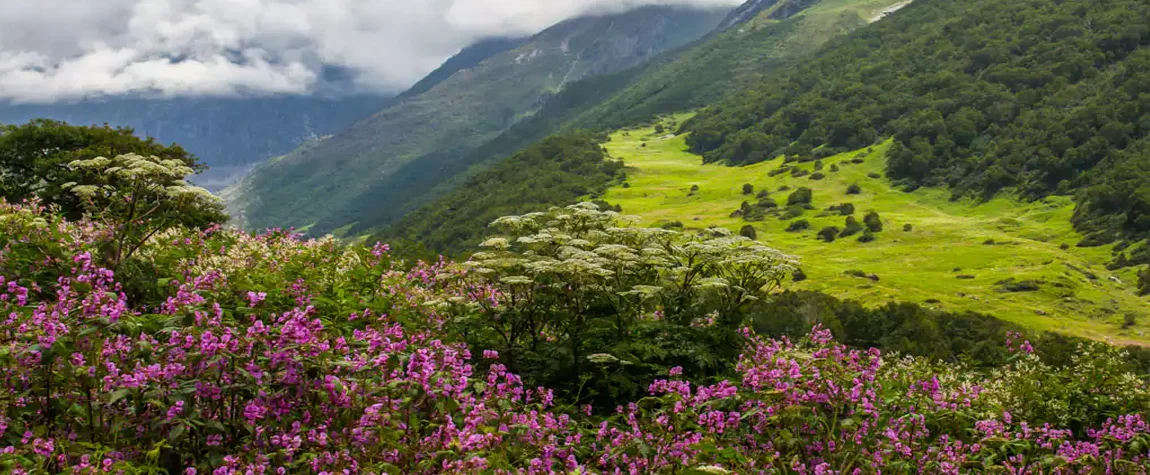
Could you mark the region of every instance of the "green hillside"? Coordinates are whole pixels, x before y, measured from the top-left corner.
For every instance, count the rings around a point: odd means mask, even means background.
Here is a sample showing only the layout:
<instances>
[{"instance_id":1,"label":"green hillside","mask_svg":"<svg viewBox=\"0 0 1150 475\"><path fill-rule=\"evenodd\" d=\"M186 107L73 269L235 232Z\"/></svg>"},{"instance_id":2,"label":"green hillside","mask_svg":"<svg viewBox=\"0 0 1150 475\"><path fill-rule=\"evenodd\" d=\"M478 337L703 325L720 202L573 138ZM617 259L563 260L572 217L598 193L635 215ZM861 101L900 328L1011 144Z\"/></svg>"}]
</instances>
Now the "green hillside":
<instances>
[{"instance_id":1,"label":"green hillside","mask_svg":"<svg viewBox=\"0 0 1150 475\"><path fill-rule=\"evenodd\" d=\"M421 94L409 95L338 134L262 164L229 193L231 212L239 223L254 228L313 225L356 204L375 187L404 189L404 196L416 196L428 187L410 188L407 180L395 178L405 165L432 154L459 155L490 140L538 110L553 95L582 78L616 72L642 63L661 53L701 38L721 21L727 10L646 7L615 15L578 18L554 26L529 39L438 82ZM313 230L324 233L358 219L351 215L339 224L319 226ZM373 202L373 206L402 209L400 202ZM452 175L428 166L423 171L446 177Z\"/></svg>"},{"instance_id":2,"label":"green hillside","mask_svg":"<svg viewBox=\"0 0 1150 475\"><path fill-rule=\"evenodd\" d=\"M743 167L702 164L702 158L688 152L684 136L669 138L649 128L615 132L606 146L612 158L624 160L628 181L605 192L602 199L622 206L624 213L642 216L650 226L679 222L689 229L721 226L737 231L750 223L762 242L801 257L807 279L795 286L878 305L889 301L914 302L951 311L983 312L1030 328L1130 343L1150 342L1145 333L1150 326L1145 299L1135 295L1136 273L1130 269L1111 272L1104 267L1111 258L1110 247L1080 248L1072 245L1083 237L1070 224L1075 205L1065 196L1030 202L1017 201L1003 194L987 202L953 201L945 188L923 188L908 194L882 176L891 142L825 158L820 161L825 179L812 179L817 162L785 164L778 159ZM781 205L775 213L784 213L788 195L800 187L812 189L812 209L788 221L771 214L754 223L731 215L745 200L754 206L762 190ZM816 236L826 226L844 227L845 216L825 208L850 202L860 223L868 211L877 211L884 225L872 243L858 242L861 233L826 243ZM791 172L769 176L782 166L813 173L793 178ZM785 231L797 220L808 220L811 228L798 232ZM852 184L859 184L860 194L846 194ZM752 195L743 195L744 183L754 186ZM864 277L849 275L860 270Z\"/></svg>"},{"instance_id":3,"label":"green hillside","mask_svg":"<svg viewBox=\"0 0 1150 475\"><path fill-rule=\"evenodd\" d=\"M715 32L692 46L667 53L641 66L613 74L592 77L572 84L546 102L534 116L517 124L494 139L470 152L445 151L429 154L408 163L347 206L322 220L320 229L331 229L355 221L350 234L373 233L383 228L378 237L422 238L429 248L451 252L475 243L479 232L474 228L476 212L453 214L456 205L481 194L480 189L500 188L504 197L521 189L518 184L490 180L515 173L503 159L551 134L581 129L606 130L649 121L655 114L691 110L719 99L723 94L744 89L773 71L801 61L829 40L880 18L884 11L892 11L908 3L900 0L825 0L813 2L803 0L751 1L731 14ZM511 200L499 208L511 214L529 212L567 203L556 199L563 194L531 194L531 199ZM423 205L413 211L401 205ZM455 180L445 179L459 173ZM449 236L469 238L452 240Z\"/></svg>"},{"instance_id":4,"label":"green hillside","mask_svg":"<svg viewBox=\"0 0 1150 475\"><path fill-rule=\"evenodd\" d=\"M1086 206L1077 221L1096 242L1107 242L1121 235L1140 235L1150 232L1149 197L1143 193L1123 197L1109 190L1117 177L1106 173L1132 160L1145 160L1144 153L1123 153L1144 146L1150 135L1150 4L1142 0L1070 0L1055 2L1044 0L920 0L880 22L833 42L809 60L709 107L687 126L690 148L712 162L751 163L784 154L804 161L862 147L880 138L893 137L896 141L886 171L907 186L947 186L956 197L971 196L986 198L1009 186L1027 198L1069 194L1084 188L1105 187L1091 196L1113 203Z\"/></svg>"}]
</instances>

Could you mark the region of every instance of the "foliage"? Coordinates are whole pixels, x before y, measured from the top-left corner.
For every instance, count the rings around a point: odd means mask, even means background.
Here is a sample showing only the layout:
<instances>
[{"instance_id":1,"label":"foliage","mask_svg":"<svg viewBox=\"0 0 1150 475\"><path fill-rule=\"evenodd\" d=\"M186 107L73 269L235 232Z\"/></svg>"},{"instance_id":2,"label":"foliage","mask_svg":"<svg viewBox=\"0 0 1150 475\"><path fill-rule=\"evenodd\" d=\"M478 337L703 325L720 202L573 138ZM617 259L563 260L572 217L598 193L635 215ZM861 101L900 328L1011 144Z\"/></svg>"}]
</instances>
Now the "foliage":
<instances>
[{"instance_id":1,"label":"foliage","mask_svg":"<svg viewBox=\"0 0 1150 475\"><path fill-rule=\"evenodd\" d=\"M138 138L130 128L76 126L48 119L37 119L22 125L0 126L0 197L14 203L35 198L45 205L58 207L70 217L77 218L87 209L83 200L64 186L70 183L85 185L103 185L98 181L92 181L92 175L68 166L75 161L132 154L175 161L192 171L200 171L204 169L192 155L178 145L164 146L149 138Z\"/></svg>"},{"instance_id":2,"label":"foliage","mask_svg":"<svg viewBox=\"0 0 1150 475\"><path fill-rule=\"evenodd\" d=\"M189 185L184 179L194 171L181 160L127 154L112 158L102 157L74 161L66 165L78 181L64 184L62 188L75 195L89 215L112 231L109 247L104 253L106 265L112 269L117 270L121 262L139 250L156 234L174 227L206 227L224 222L228 218L223 213L223 203L205 189Z\"/></svg>"},{"instance_id":3,"label":"foliage","mask_svg":"<svg viewBox=\"0 0 1150 475\"><path fill-rule=\"evenodd\" d=\"M845 220L845 224L843 229L839 235L839 237L848 237L859 233L863 231L863 227L854 216L847 216Z\"/></svg>"},{"instance_id":4,"label":"foliage","mask_svg":"<svg viewBox=\"0 0 1150 475\"><path fill-rule=\"evenodd\" d=\"M755 228L751 225L744 225L740 230L739 234L743 237L753 240L757 239L757 233Z\"/></svg>"},{"instance_id":5,"label":"foliage","mask_svg":"<svg viewBox=\"0 0 1150 475\"><path fill-rule=\"evenodd\" d=\"M707 109L685 126L690 146L709 162L749 163L786 154L806 157L862 148L885 136L896 141L889 153L888 176L911 185L947 185L955 196L988 197L1005 187L1015 187L1021 196L1034 198L1093 185L1092 192L1085 193L1082 221L1099 225L1087 230L1146 232L1136 223L1141 199L1119 204L1111 198L1130 196L1131 180L1143 159L1150 109L1145 78L1150 64L1150 5L1137 0L1014 1L974 0L916 2L888 18L835 40L810 60L778 71L749 92L732 95Z\"/></svg>"},{"instance_id":6,"label":"foliage","mask_svg":"<svg viewBox=\"0 0 1150 475\"><path fill-rule=\"evenodd\" d=\"M493 223L503 234L483 243L490 251L475 253L467 264L475 276L467 290L492 295L492 301L468 310L470 317L453 319L472 346L498 350L514 371L557 390L566 398L585 398L602 402L638 396L653 376L671 366L682 366L694 377L711 377L727 371L740 342L736 332L748 307L782 284L794 265L792 258L743 237L732 237L726 230L709 230L697 236L659 228L625 227L618 213L601 211L589 203L537 213L502 218Z\"/></svg>"},{"instance_id":7,"label":"foliage","mask_svg":"<svg viewBox=\"0 0 1150 475\"><path fill-rule=\"evenodd\" d=\"M787 201L788 206L810 204L812 200L812 189L805 187L800 187L789 195Z\"/></svg>"},{"instance_id":8,"label":"foliage","mask_svg":"<svg viewBox=\"0 0 1150 475\"><path fill-rule=\"evenodd\" d=\"M481 240L487 224L504 215L546 210L550 207L568 204L588 195L600 194L608 186L624 178L622 162L608 159L600 145L604 139L587 131L548 138L523 150L493 167L470 178L446 196L406 216L400 223L374 236L372 240L393 240L397 238L419 242L437 252L454 253L475 248Z\"/></svg>"},{"instance_id":9,"label":"foliage","mask_svg":"<svg viewBox=\"0 0 1150 475\"><path fill-rule=\"evenodd\" d=\"M881 232L883 229L883 224L881 218L877 212L872 210L873 211L868 211L864 217L864 222L866 225L868 231L875 232Z\"/></svg>"},{"instance_id":10,"label":"foliage","mask_svg":"<svg viewBox=\"0 0 1150 475\"><path fill-rule=\"evenodd\" d=\"M839 228L835 226L828 226L821 229L818 234L818 237L822 240L829 243L834 242L837 237L841 232Z\"/></svg>"},{"instance_id":11,"label":"foliage","mask_svg":"<svg viewBox=\"0 0 1150 475\"><path fill-rule=\"evenodd\" d=\"M999 321L979 316L945 316L903 304L868 310L818 295L783 293L771 300L749 299L758 283L777 284L790 259L753 243L714 232L700 236L616 225L618 216L585 205L501 220L513 239L491 241L489 254L465 266L442 262L405 267L391 259L388 246L340 246L333 239L303 240L283 232L256 236L224 230L169 230L129 260L149 264L152 273L128 277L100 268L89 252L110 232L95 221L67 222L45 208L0 204L0 225L7 226L0 266L0 467L8 473L251 473L523 474L630 473L849 473L1014 472L1014 473L1145 473L1150 430L1143 416L1150 408L1146 383L1129 372L1129 356L1120 350L1095 343L1077 347L1027 341ZM528 348L468 348L460 339L486 339L469 331L489 333L530 325L533 317L547 319L537 344L550 347L582 348L583 358L573 359L563 350L547 354L571 363L582 361L591 385L643 384L643 397L620 394L584 408L563 402L547 389L527 389L544 374L532 371L522 379L507 366L525 366ZM744 321L807 337L770 339L746 331L739 332L723 374L692 374L697 368L678 365L636 374L659 357L618 352L585 353L618 330L614 318L633 318L632 333L618 336L666 349L662 363L691 362ZM851 348L833 341L832 331L812 325L825 321L846 343L879 339L913 354L976 355L983 368ZM122 280L148 278L164 290L160 296L128 297ZM834 311L832 315L808 310L819 301L851 311ZM1063 362L1042 356L1042 344L1068 355ZM587 347L564 340L584 328ZM59 273L46 288L35 282L42 273ZM534 338L535 327L522 334L521 345ZM58 237L59 247L37 245ZM21 262L44 262L28 270Z\"/></svg>"}]
</instances>

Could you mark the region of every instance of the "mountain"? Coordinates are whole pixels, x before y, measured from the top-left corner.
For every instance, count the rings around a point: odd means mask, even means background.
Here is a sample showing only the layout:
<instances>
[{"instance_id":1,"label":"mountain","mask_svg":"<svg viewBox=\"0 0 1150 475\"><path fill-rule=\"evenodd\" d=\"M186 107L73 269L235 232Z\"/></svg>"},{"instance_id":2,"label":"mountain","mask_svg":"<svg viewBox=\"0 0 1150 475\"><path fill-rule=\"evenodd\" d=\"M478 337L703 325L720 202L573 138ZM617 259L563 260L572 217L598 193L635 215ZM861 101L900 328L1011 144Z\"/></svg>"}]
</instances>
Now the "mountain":
<instances>
[{"instance_id":1,"label":"mountain","mask_svg":"<svg viewBox=\"0 0 1150 475\"><path fill-rule=\"evenodd\" d=\"M553 133L565 133L579 128L605 130L646 122L656 115L695 109L754 85L770 73L791 67L818 51L828 41L882 18L882 13L907 3L894 0L830 0L814 3L803 0L751 1L730 14L723 24L703 40L626 71L576 82L547 102L539 112L471 153L441 156L439 161L424 159L418 166L398 171L409 186L405 189L384 189L358 200L364 209L342 216L357 215L360 224L350 229L351 234L379 231L372 239L416 241L436 251L459 251L477 243L487 223L511 210L513 215L563 204L574 197L563 192L545 193L524 190L522 180L507 181L517 175L513 163L501 159ZM408 190L430 187L440 182L440 197L407 214L389 207L372 208L373 203L395 203L414 194ZM537 174L555 179L569 174L554 163L535 163ZM475 169L446 184L426 170L436 170L438 174L469 169ZM481 198L485 189L504 189L500 197ZM484 212L482 204L499 202ZM555 190L572 190L562 185Z\"/></svg>"},{"instance_id":2,"label":"mountain","mask_svg":"<svg viewBox=\"0 0 1150 475\"><path fill-rule=\"evenodd\" d=\"M463 154L534 114L552 97L579 79L616 72L642 63L669 49L680 47L707 34L723 19L728 10L646 7L620 14L579 18L560 23L507 50L456 73L420 94L404 94L405 98L336 135L260 165L252 174L227 192L233 216L248 227L291 226L310 226L360 200L361 196L373 188L405 185L390 178L407 163L417 163L428 154ZM398 208L398 203L376 202L375 206ZM319 226L313 231L330 231L336 226ZM357 221L353 213L342 224Z\"/></svg>"},{"instance_id":3,"label":"mountain","mask_svg":"<svg viewBox=\"0 0 1150 475\"><path fill-rule=\"evenodd\" d=\"M170 99L116 98L57 104L0 104L0 123L23 123L35 118L48 118L81 125L102 124L131 127L139 134L152 137L164 143L179 143L212 169L194 179L197 183L212 189L222 188L244 173L251 164L289 152L309 140L340 131L373 112L391 99L370 94L334 98L293 96L238 98L178 98Z\"/></svg>"},{"instance_id":4,"label":"mountain","mask_svg":"<svg viewBox=\"0 0 1150 475\"><path fill-rule=\"evenodd\" d=\"M988 199L1005 190L1030 200L1052 195L1078 195L1079 203L1074 222L1090 237L1082 245L1097 245L1122 237L1144 237L1150 233L1150 198L1142 171L1150 168L1146 152L1150 129L1150 4L1140 0L1068 1L919 0L885 20L832 43L812 59L782 71L745 92L712 104L685 126L691 150L713 163L750 164L785 155L788 160L809 161L894 137L885 172L905 187L938 186L947 188L955 199Z\"/></svg>"},{"instance_id":5,"label":"mountain","mask_svg":"<svg viewBox=\"0 0 1150 475\"><path fill-rule=\"evenodd\" d=\"M533 174L558 180L553 195L538 192L506 162L495 163L372 239L411 240L442 251L468 252L484 232L481 202L504 214L522 214L589 198L644 218L651 225L701 230L718 225L804 258L796 287L876 304L889 301L919 303L944 310L985 312L1031 329L1127 342L1144 342L1149 329L1145 295L1150 293L1150 186L1150 5L1138 0L1088 1L919 0L889 4L865 19L873 23L831 39L811 55L777 63L745 89L732 91L695 113L629 123L625 115L599 113L659 67L655 62L614 88L589 109L581 104L552 115L576 123L626 123L603 144L604 167L625 167L578 189L586 194L574 197L563 169L545 162L533 165ZM567 163L561 149L550 163ZM587 144L571 151L587 157ZM713 39L678 54L684 57ZM715 39L747 27L722 31ZM816 11L812 4L799 17Z\"/></svg>"}]
</instances>

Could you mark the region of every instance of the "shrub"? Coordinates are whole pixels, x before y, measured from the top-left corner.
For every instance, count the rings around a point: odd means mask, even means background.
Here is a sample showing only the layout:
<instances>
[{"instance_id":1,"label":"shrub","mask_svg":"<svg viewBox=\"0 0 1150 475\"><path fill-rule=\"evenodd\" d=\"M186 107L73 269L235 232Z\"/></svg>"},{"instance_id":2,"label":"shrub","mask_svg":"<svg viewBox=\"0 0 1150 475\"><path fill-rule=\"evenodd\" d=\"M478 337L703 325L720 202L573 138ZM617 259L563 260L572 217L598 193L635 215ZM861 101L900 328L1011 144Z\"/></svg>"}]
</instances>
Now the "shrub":
<instances>
[{"instance_id":1,"label":"shrub","mask_svg":"<svg viewBox=\"0 0 1150 475\"><path fill-rule=\"evenodd\" d=\"M809 178L811 180L821 180L825 178L825 174L821 172L816 172L812 174L811 174Z\"/></svg>"},{"instance_id":2,"label":"shrub","mask_svg":"<svg viewBox=\"0 0 1150 475\"><path fill-rule=\"evenodd\" d=\"M834 242L836 238L840 233L840 229L834 226L827 226L820 230L817 236L822 240L829 243Z\"/></svg>"},{"instance_id":3,"label":"shrub","mask_svg":"<svg viewBox=\"0 0 1150 475\"><path fill-rule=\"evenodd\" d=\"M744 225L740 230L740 235L749 239L755 240L757 237L756 229L750 225Z\"/></svg>"},{"instance_id":4,"label":"shrub","mask_svg":"<svg viewBox=\"0 0 1150 475\"><path fill-rule=\"evenodd\" d=\"M1150 295L1150 267L1143 269L1138 272L1138 291L1139 295Z\"/></svg>"},{"instance_id":5,"label":"shrub","mask_svg":"<svg viewBox=\"0 0 1150 475\"><path fill-rule=\"evenodd\" d=\"M857 240L862 243L868 243L877 239L874 233L868 229L864 231L862 235Z\"/></svg>"},{"instance_id":6,"label":"shrub","mask_svg":"<svg viewBox=\"0 0 1150 475\"><path fill-rule=\"evenodd\" d=\"M768 197L766 198L760 198L756 205L758 207L766 209L773 209L778 207L780 205L773 199Z\"/></svg>"},{"instance_id":7,"label":"shrub","mask_svg":"<svg viewBox=\"0 0 1150 475\"><path fill-rule=\"evenodd\" d=\"M804 211L804 207L795 205L796 206L788 206L785 211L779 217L780 220L788 220L793 219L802 215Z\"/></svg>"},{"instance_id":8,"label":"shrub","mask_svg":"<svg viewBox=\"0 0 1150 475\"><path fill-rule=\"evenodd\" d=\"M807 280L808 276L803 272L801 268L796 268L792 274L792 280L795 282L801 282Z\"/></svg>"},{"instance_id":9,"label":"shrub","mask_svg":"<svg viewBox=\"0 0 1150 475\"><path fill-rule=\"evenodd\" d=\"M786 229L787 232L800 232L805 230L810 229L811 225L807 220L797 220L791 222Z\"/></svg>"},{"instance_id":10,"label":"shrub","mask_svg":"<svg viewBox=\"0 0 1150 475\"><path fill-rule=\"evenodd\" d=\"M1031 292L1040 290L1042 282L1035 280L1018 280L1012 277L995 283L1000 286L998 290L1003 293L1010 292Z\"/></svg>"},{"instance_id":11,"label":"shrub","mask_svg":"<svg viewBox=\"0 0 1150 475\"><path fill-rule=\"evenodd\" d=\"M863 227L854 216L847 216L845 221L845 225L839 236L840 237L848 237L857 234L862 231L863 231Z\"/></svg>"},{"instance_id":12,"label":"shrub","mask_svg":"<svg viewBox=\"0 0 1150 475\"><path fill-rule=\"evenodd\" d=\"M819 171L823 170L824 166L822 160L818 160L814 163L814 167L813 165L815 171Z\"/></svg>"},{"instance_id":13,"label":"shrub","mask_svg":"<svg viewBox=\"0 0 1150 475\"><path fill-rule=\"evenodd\" d=\"M851 195L856 195L861 193L861 188L857 183L849 186L846 191L846 194Z\"/></svg>"},{"instance_id":14,"label":"shrub","mask_svg":"<svg viewBox=\"0 0 1150 475\"><path fill-rule=\"evenodd\" d=\"M742 194L746 195L750 195L754 193L754 186L750 184L743 184L742 189Z\"/></svg>"},{"instance_id":15,"label":"shrub","mask_svg":"<svg viewBox=\"0 0 1150 475\"><path fill-rule=\"evenodd\" d=\"M864 217L864 222L866 225L867 229L873 232L881 232L883 229L883 224L881 219L878 213L872 210L867 213Z\"/></svg>"},{"instance_id":16,"label":"shrub","mask_svg":"<svg viewBox=\"0 0 1150 475\"><path fill-rule=\"evenodd\" d=\"M673 229L684 229L684 224L680 221L671 221L663 224L661 228L670 230Z\"/></svg>"},{"instance_id":17,"label":"shrub","mask_svg":"<svg viewBox=\"0 0 1150 475\"><path fill-rule=\"evenodd\" d=\"M832 164L829 169L830 171L830 172L834 173L839 171L839 168L837 164Z\"/></svg>"},{"instance_id":18,"label":"shrub","mask_svg":"<svg viewBox=\"0 0 1150 475\"><path fill-rule=\"evenodd\" d=\"M782 185L778 190L780 192L790 191L790 187L787 185Z\"/></svg>"},{"instance_id":19,"label":"shrub","mask_svg":"<svg viewBox=\"0 0 1150 475\"><path fill-rule=\"evenodd\" d=\"M787 201L788 206L810 204L812 201L812 191L810 188L800 187L789 195Z\"/></svg>"},{"instance_id":20,"label":"shrub","mask_svg":"<svg viewBox=\"0 0 1150 475\"><path fill-rule=\"evenodd\" d=\"M903 227L903 231L906 232L912 232L913 230L913 225L911 224L905 224Z\"/></svg>"},{"instance_id":21,"label":"shrub","mask_svg":"<svg viewBox=\"0 0 1150 475\"><path fill-rule=\"evenodd\" d=\"M791 178L799 178L807 176L812 173L808 170L802 169L796 167L791 170Z\"/></svg>"},{"instance_id":22,"label":"shrub","mask_svg":"<svg viewBox=\"0 0 1150 475\"><path fill-rule=\"evenodd\" d=\"M832 211L844 216L854 215L855 211L855 206L851 203L844 203L832 206L827 208L827 211Z\"/></svg>"},{"instance_id":23,"label":"shrub","mask_svg":"<svg viewBox=\"0 0 1150 475\"><path fill-rule=\"evenodd\" d=\"M787 173L792 170L792 166L782 166L768 172L768 177L773 177Z\"/></svg>"},{"instance_id":24,"label":"shrub","mask_svg":"<svg viewBox=\"0 0 1150 475\"><path fill-rule=\"evenodd\" d=\"M870 178L874 179L878 179L882 178L882 175L876 172L871 172L866 175Z\"/></svg>"},{"instance_id":25,"label":"shrub","mask_svg":"<svg viewBox=\"0 0 1150 475\"><path fill-rule=\"evenodd\" d=\"M700 188L697 184L694 184L690 189L688 196L692 196L699 192Z\"/></svg>"},{"instance_id":26,"label":"shrub","mask_svg":"<svg viewBox=\"0 0 1150 475\"><path fill-rule=\"evenodd\" d=\"M761 190L756 194L756 198L760 200L769 197L770 193L768 190Z\"/></svg>"}]
</instances>

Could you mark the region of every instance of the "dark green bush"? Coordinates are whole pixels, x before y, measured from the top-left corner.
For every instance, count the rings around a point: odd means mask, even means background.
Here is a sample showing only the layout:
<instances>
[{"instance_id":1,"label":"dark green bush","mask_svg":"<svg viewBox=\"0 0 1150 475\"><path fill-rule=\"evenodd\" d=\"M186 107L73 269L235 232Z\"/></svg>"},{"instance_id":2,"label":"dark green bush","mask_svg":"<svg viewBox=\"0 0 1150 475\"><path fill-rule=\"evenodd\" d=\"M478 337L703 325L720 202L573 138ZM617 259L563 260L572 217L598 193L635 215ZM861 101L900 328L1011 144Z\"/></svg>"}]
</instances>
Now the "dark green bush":
<instances>
[{"instance_id":1,"label":"dark green bush","mask_svg":"<svg viewBox=\"0 0 1150 475\"><path fill-rule=\"evenodd\" d=\"M829 243L834 242L836 238L840 232L840 229L834 226L828 226L820 230L818 234L819 239Z\"/></svg>"},{"instance_id":2,"label":"dark green bush","mask_svg":"<svg viewBox=\"0 0 1150 475\"><path fill-rule=\"evenodd\" d=\"M796 220L791 222L786 229L787 232L798 232L810 229L811 225L807 220Z\"/></svg>"}]
</instances>

